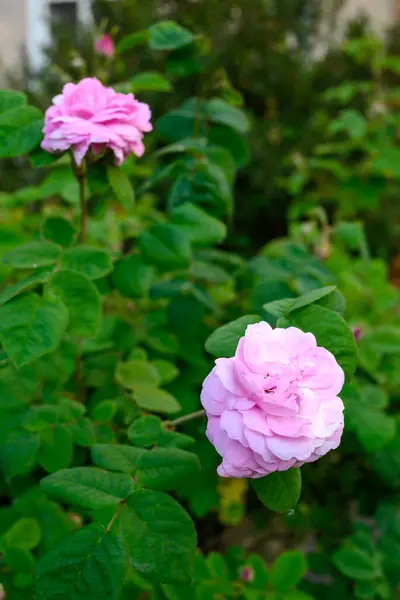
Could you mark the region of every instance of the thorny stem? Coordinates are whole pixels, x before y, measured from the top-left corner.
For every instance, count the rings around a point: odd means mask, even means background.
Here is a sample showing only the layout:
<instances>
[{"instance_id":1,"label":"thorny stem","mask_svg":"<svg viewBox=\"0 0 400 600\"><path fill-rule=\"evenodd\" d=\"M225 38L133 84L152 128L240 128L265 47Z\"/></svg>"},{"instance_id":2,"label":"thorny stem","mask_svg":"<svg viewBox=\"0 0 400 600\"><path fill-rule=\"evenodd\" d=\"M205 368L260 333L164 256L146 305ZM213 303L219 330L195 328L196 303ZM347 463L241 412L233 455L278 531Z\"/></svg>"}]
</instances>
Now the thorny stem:
<instances>
[{"instance_id":1,"label":"thorny stem","mask_svg":"<svg viewBox=\"0 0 400 600\"><path fill-rule=\"evenodd\" d=\"M72 168L79 185L80 207L80 236L79 240L81 244L85 243L86 237L87 215L87 205L85 193L86 169L86 165L84 161L80 166L76 163L72 152L70 150L70 154L72 163Z\"/></svg>"},{"instance_id":2,"label":"thorny stem","mask_svg":"<svg viewBox=\"0 0 400 600\"><path fill-rule=\"evenodd\" d=\"M169 421L168 424L169 427L176 427L176 426L193 419L203 417L205 414L205 410L203 409L196 412L185 415L173 421Z\"/></svg>"}]
</instances>

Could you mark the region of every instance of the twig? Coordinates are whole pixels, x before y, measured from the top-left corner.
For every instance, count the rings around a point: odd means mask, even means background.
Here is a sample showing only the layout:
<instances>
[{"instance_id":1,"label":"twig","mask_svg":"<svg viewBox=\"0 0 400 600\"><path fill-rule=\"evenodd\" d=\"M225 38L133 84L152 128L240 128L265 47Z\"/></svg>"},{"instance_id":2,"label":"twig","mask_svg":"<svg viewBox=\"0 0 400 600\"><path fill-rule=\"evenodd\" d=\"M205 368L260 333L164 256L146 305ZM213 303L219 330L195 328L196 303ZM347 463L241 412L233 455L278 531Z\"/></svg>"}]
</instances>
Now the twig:
<instances>
[{"instance_id":1,"label":"twig","mask_svg":"<svg viewBox=\"0 0 400 600\"><path fill-rule=\"evenodd\" d=\"M87 219L87 206L85 194L85 174L83 170L77 167L76 174L79 183L80 205L81 212L80 217L80 241L83 245L86 239Z\"/></svg>"},{"instance_id":2,"label":"twig","mask_svg":"<svg viewBox=\"0 0 400 600\"><path fill-rule=\"evenodd\" d=\"M203 409L196 412L185 415L173 421L168 421L167 423L169 427L176 427L176 426L188 421L196 418L203 417L205 414L205 410Z\"/></svg>"}]
</instances>

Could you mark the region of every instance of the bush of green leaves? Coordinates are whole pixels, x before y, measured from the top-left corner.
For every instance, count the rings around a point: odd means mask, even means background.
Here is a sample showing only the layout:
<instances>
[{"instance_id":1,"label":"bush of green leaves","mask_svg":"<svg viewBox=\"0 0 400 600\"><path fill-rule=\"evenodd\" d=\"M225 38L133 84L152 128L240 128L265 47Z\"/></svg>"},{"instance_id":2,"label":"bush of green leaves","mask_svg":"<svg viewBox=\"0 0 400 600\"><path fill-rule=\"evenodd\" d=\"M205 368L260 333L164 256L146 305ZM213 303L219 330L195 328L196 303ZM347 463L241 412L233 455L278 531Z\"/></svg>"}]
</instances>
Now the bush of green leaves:
<instances>
[{"instance_id":1,"label":"bush of green leaves","mask_svg":"<svg viewBox=\"0 0 400 600\"><path fill-rule=\"evenodd\" d=\"M144 160L128 159L119 169L102 158L77 181L69 155L51 156L39 149L43 116L19 91L0 91L0 158L27 157L38 174L33 184L1 195L0 243L2 288L0 294L0 489L4 504L0 510L0 581L9 600L188 599L309 600L313 598L390 597L398 582L395 554L400 545L395 499L400 484L399 439L394 404L399 391L398 364L399 339L398 292L388 283L384 262L369 257L365 233L358 222L339 223L327 229L324 219L295 225L290 239L275 240L250 259L228 251L223 244L234 213L234 180L247 152L248 114L221 96L189 98L160 117ZM200 387L216 356L231 356L247 324L263 319L282 328L293 325L314 333L319 343L331 350L346 373L346 435L341 450L303 469L303 493L299 469L270 475L250 487L244 482L238 497L231 482L219 483L216 473L217 455L205 437L203 419L197 419ZM160 22L119 42L119 54L144 43L149 52L179 66L187 46L203 55L203 47L191 32L172 22ZM220 523L240 526L247 511L254 527L268 536L278 527L281 541L273 556L250 552L237 545L224 552L205 543L203 531L218 513ZM146 72L119 83L122 90L165 91L174 83L163 73ZM329 247L323 263L316 255L325 242ZM357 344L349 325L362 331ZM359 486L364 477L373 487ZM378 527L379 539L371 534Z\"/></svg>"}]
</instances>

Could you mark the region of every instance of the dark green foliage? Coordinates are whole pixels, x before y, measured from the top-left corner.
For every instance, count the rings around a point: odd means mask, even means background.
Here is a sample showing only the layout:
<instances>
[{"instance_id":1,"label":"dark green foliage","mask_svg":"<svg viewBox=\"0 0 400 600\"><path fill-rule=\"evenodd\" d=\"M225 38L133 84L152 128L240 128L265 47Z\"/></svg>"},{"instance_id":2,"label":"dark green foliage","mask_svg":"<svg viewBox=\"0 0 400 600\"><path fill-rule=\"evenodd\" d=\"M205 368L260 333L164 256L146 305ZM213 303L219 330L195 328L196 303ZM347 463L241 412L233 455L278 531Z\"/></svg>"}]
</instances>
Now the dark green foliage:
<instances>
[{"instance_id":1,"label":"dark green foliage","mask_svg":"<svg viewBox=\"0 0 400 600\"><path fill-rule=\"evenodd\" d=\"M398 399L400 387L399 291L390 283L387 263L395 236L398 163L396 107L398 58L383 52L383 43L354 29L345 44L311 63L311 36L317 31L322 3L281 0L174 2L165 7L165 21L156 20L156 2L95 0L96 20L114 36L118 53L108 62L93 52L93 33L80 31L73 46L65 26L52 50L53 65L42 73L40 91L33 96L6 90L0 92L0 145L2 184L0 327L0 580L10 600L132 600L206 600L224 598L251 600L391 599L399 586L400 526L397 509L400 480ZM219 457L205 435L205 419L184 419L200 409L200 388L216 357L232 356L247 325L264 319L276 327L299 326L332 352L345 371L345 431L340 448L314 463L254 480L222 480L215 475ZM84 188L88 209L87 238L80 244L80 189L67 155L55 158L38 149L43 114L29 103L48 107L47 95L59 93L62 81L96 73L104 81L151 104L156 131L146 138L146 156L115 167L107 154L90 166ZM378 99L385 104L385 111L376 113Z\"/></svg>"}]
</instances>

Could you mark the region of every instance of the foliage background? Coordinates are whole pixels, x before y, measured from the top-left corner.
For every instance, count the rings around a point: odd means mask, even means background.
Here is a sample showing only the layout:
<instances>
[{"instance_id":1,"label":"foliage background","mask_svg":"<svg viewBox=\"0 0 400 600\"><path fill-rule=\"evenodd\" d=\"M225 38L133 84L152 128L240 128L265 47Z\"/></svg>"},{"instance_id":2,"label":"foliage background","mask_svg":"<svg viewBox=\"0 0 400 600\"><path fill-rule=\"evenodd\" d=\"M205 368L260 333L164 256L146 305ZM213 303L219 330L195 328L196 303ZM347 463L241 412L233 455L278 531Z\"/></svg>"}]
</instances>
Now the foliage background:
<instances>
[{"instance_id":1,"label":"foliage background","mask_svg":"<svg viewBox=\"0 0 400 600\"><path fill-rule=\"evenodd\" d=\"M80 274L91 279L87 321L75 306L75 322L59 349L16 371L4 355L0 374L2 447L1 574L9 599L30 599L35 561L93 517L72 502L54 503L36 484L49 473L95 463L93 444L135 444L137 432L128 433L146 405L146 398L133 410L125 390L136 390L129 365L138 360L147 377L166 391L170 402L178 402L178 418L199 408L199 387L212 362L202 346L216 326L249 313L259 314L274 324L278 314L270 303L285 298L293 298L324 286L337 285L346 302L345 318L357 332L359 361L355 380L345 388L346 430L340 450L302 469L303 491L297 508L277 516L261 505L246 481L221 481L215 474L217 457L204 436L204 423L193 421L178 429L188 437L157 441L163 447L187 448L198 456L202 470L166 486L194 517L203 559L199 557L194 571L198 599L232 597L304 600L308 598L399 598L400 524L397 510L400 481L398 417L400 345L399 282L399 176L398 120L400 63L394 32L383 41L373 36L366 22L351 23L344 41L319 59L312 59L321 20L322 2L243 0L239 2L177 0L164 7L152 2L95 0L96 29L73 36L65 29L55 32L56 44L49 51L50 64L27 91L29 103L45 109L64 81L97 71L105 82L133 90L152 106L156 126L143 162L129 161L122 171L134 187L137 207L132 211L131 194L100 165L89 180L90 244L105 253L84 260L96 270ZM18 285L33 274L35 290L61 288L66 304L69 284L49 278L53 265L76 266L68 251L76 235L77 188L67 164L43 165L43 156L35 155L1 160L1 241L3 290L0 310L6 318L10 285ZM146 44L133 45L109 63L93 52L93 39L103 30L111 31L116 43L162 19L174 19L198 35L192 43L170 53L152 51ZM186 593L172 584L152 585L133 572L120 597L176 600ZM18 243L51 240L64 247L55 260L46 258L38 275L31 270L37 258L11 254ZM190 245L167 239L168 255L153 250L158 228L173 225L190 238ZM141 71L160 73L144 83L133 79ZM216 97L228 104L219 114L208 103ZM86 397L86 413L76 403L82 382ZM92 321L101 301L104 315L101 324ZM170 145L191 139L178 150ZM331 16L333 24L340 8L339 2Z\"/></svg>"}]
</instances>

